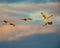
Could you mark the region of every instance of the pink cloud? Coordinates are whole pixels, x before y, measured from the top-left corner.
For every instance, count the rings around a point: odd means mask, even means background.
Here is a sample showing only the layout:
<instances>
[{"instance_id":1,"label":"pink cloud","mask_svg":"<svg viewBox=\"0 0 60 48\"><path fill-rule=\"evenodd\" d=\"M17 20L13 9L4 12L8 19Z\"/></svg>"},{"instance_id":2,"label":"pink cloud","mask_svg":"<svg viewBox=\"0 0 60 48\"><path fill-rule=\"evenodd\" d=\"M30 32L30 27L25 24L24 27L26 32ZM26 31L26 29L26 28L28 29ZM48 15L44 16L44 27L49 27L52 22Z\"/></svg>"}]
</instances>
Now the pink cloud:
<instances>
[{"instance_id":1,"label":"pink cloud","mask_svg":"<svg viewBox=\"0 0 60 48\"><path fill-rule=\"evenodd\" d=\"M5 41L5 40L12 41L12 40L18 40L18 39L21 39L22 37L24 37L24 36L31 36L31 35L35 35L35 34L47 34L47 33L55 33L57 31L57 28L56 27L53 27L52 26L50 27L50 26L47 26L47 27L42 27L40 25L23 25L23 24L22 25L20 24L22 22L19 20L20 18L15 16L8 16L8 15L2 13L4 15L0 16L0 20L7 20L12 22L15 23L16 26L14 27L9 25L2 25L2 26L0 26L0 41ZM16 8L13 9L19 9L19 10L22 9L23 10L23 9L37 9L40 10L44 8L47 9L47 8L51 8L52 7L52 8L58 8L59 5L58 3L57 4L51 4L51 5L50 4L45 4L46 5L42 4L42 5L34 5L34 4L28 4L28 5L24 5L24 6L18 6ZM8 8L8 11L7 8L4 9L6 12L11 12L12 10L11 9L9 10L9 8ZM3 6L0 6L0 7L3 7ZM5 9L6 9L6 10ZM6 10L7 10L7 11ZM14 22L13 21L14 21ZM1 23L2 23L2 22ZM18 24L19 24L19 25ZM55 25L56 25L56 24Z\"/></svg>"},{"instance_id":2,"label":"pink cloud","mask_svg":"<svg viewBox=\"0 0 60 48\"><path fill-rule=\"evenodd\" d=\"M1 16L2 21L3 19L7 19L8 18L9 21L11 20L12 22L17 20L17 23L16 22L14 22L16 26L14 27L10 25L3 25L3 24L0 26L0 41L5 41L8 40L8 41L18 40L18 39L21 39L22 37L24 37L24 36L31 36L31 35L35 35L35 34L47 34L47 33L56 33L57 29L56 27L54 27L56 24L53 27L52 26L50 27L51 26L41 27L42 26L42 24L39 25L32 25L32 24L30 25L30 24L26 25L23 24L21 25L21 24L19 24L19 21L21 23L21 21L19 20L19 17L10 16L10 17L9 16ZM13 19L13 18L15 18ZM2 22L1 22L2 23ZM18 23L18 24L17 24ZM19 24L19 25L18 24ZM40 25L41 25L41 26Z\"/></svg>"},{"instance_id":3,"label":"pink cloud","mask_svg":"<svg viewBox=\"0 0 60 48\"><path fill-rule=\"evenodd\" d=\"M60 3L50 3L46 4L30 4L20 5L15 6L17 7L12 6L16 9L22 9L20 10L27 9L39 9L40 10L46 8L44 9L51 8L58 8L60 5Z\"/></svg>"},{"instance_id":4,"label":"pink cloud","mask_svg":"<svg viewBox=\"0 0 60 48\"><path fill-rule=\"evenodd\" d=\"M36 34L43 34L52 33L56 33L57 29L57 28L52 27L42 28L38 29L39 27L38 26L26 25L16 25L15 27L8 25L3 25L5 26L1 26L0 29L0 41L5 41L6 40L11 41L16 40L20 39L19 40L23 37L26 36L30 36Z\"/></svg>"},{"instance_id":5,"label":"pink cloud","mask_svg":"<svg viewBox=\"0 0 60 48\"><path fill-rule=\"evenodd\" d=\"M33 32L37 32L34 26L26 25L19 25L15 27L7 25L3 25L5 26L1 26L0 29L0 41L7 40L14 40L15 39L16 41L16 37L17 38L30 35L33 34L35 33ZM31 30L32 27L33 30ZM35 30L34 31L34 29L35 29Z\"/></svg>"}]
</instances>

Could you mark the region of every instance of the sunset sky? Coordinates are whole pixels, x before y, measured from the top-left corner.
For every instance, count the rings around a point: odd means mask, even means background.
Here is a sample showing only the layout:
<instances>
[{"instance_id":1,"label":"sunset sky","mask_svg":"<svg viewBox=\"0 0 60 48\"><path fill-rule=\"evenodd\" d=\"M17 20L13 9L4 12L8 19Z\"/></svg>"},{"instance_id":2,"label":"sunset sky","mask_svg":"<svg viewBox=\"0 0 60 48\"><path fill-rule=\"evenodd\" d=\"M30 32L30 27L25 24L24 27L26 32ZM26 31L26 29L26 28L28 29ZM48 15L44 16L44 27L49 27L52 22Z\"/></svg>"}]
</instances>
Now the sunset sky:
<instances>
[{"instance_id":1,"label":"sunset sky","mask_svg":"<svg viewBox=\"0 0 60 48\"><path fill-rule=\"evenodd\" d=\"M60 39L60 0L0 0L0 48L59 48L60 46L59 47L60 41L59 42ZM53 25L42 26L46 23L45 22L44 19L41 14L41 12L43 12L48 16L54 15L53 16L50 21L53 21ZM6 20L11 22L15 24L17 26L13 27L14 26L4 24L3 20ZM26 21L26 22L22 20L19 19L23 19L21 18L32 18L32 20L30 21Z\"/></svg>"}]
</instances>

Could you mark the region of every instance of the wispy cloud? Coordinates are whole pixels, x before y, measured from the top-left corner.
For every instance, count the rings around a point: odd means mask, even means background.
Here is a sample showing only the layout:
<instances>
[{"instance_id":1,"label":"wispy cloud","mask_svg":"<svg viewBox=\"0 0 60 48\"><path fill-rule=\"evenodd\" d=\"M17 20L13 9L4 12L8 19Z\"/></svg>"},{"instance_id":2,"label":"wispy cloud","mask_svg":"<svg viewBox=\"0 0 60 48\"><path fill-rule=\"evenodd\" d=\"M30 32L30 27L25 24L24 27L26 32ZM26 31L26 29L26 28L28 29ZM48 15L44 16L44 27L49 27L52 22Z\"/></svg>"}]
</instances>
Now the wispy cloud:
<instances>
[{"instance_id":1,"label":"wispy cloud","mask_svg":"<svg viewBox=\"0 0 60 48\"><path fill-rule=\"evenodd\" d=\"M0 26L0 41L5 41L9 40L7 41L19 40L26 36L29 36L37 34L43 34L52 33L56 33L58 28L54 27L50 26L52 27L48 26L43 27L43 25L41 28L41 25L26 25L22 24L24 25L19 24L19 25L15 23L17 25L14 27L10 25L4 25Z\"/></svg>"},{"instance_id":2,"label":"wispy cloud","mask_svg":"<svg viewBox=\"0 0 60 48\"><path fill-rule=\"evenodd\" d=\"M60 11L59 12L60 7L59 9L60 3L51 3L47 4L30 4L20 5L22 4L18 5L14 6L15 5L9 6L10 5L7 6L0 4L0 21L3 21L1 22L0 22L1 26L0 24L0 41L4 41L9 40L7 41L17 40L23 38L25 36L29 36L37 34L43 34L52 33L56 33L59 27L58 27L59 25L57 24L60 24L60 23L49 26L47 26L43 27L43 25L41 25L45 23L40 24L39 25L36 20L38 17L40 20L38 22L40 23L40 21L42 21L42 17L39 16L41 16L40 13L42 11L46 13L48 15L49 15L53 14L55 18L53 18L57 20L58 18L60 22L60 20L58 16L60 15L59 13ZM13 22L16 26L15 27L8 25L4 25L3 20L7 20ZM25 17L30 17L34 20L36 21L26 22L20 20L20 19ZM56 25L57 27L55 27ZM38 16L35 16L36 15ZM23 17L22 18L22 16L23 16ZM60 31L60 30L59 29L59 31ZM37 18L36 18L36 17L37 17ZM58 26L57 26L57 25L58 25Z\"/></svg>"},{"instance_id":3,"label":"wispy cloud","mask_svg":"<svg viewBox=\"0 0 60 48\"><path fill-rule=\"evenodd\" d=\"M24 36L28 36L28 35L31 35L38 31L35 31L36 29L34 26L30 26L30 25L19 25L15 27L9 26L8 25L2 26L0 27L0 41L3 41L3 40L16 40L18 38L18 39ZM31 29L31 28L33 28ZM32 30L32 29L34 29Z\"/></svg>"}]
</instances>

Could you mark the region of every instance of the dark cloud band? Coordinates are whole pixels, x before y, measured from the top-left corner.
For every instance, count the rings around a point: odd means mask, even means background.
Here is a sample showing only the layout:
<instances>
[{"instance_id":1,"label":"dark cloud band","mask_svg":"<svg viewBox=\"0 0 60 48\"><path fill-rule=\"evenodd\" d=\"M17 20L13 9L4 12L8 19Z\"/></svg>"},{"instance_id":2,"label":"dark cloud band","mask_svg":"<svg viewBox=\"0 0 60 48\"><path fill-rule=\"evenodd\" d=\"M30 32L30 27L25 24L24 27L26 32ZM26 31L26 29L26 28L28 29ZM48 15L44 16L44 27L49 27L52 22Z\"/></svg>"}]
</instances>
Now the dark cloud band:
<instances>
[{"instance_id":1,"label":"dark cloud band","mask_svg":"<svg viewBox=\"0 0 60 48\"><path fill-rule=\"evenodd\" d=\"M31 3L41 3L52 2L60 2L60 0L0 0L0 2L5 3L3 2L8 3L15 3L19 2L22 3L20 2Z\"/></svg>"}]
</instances>

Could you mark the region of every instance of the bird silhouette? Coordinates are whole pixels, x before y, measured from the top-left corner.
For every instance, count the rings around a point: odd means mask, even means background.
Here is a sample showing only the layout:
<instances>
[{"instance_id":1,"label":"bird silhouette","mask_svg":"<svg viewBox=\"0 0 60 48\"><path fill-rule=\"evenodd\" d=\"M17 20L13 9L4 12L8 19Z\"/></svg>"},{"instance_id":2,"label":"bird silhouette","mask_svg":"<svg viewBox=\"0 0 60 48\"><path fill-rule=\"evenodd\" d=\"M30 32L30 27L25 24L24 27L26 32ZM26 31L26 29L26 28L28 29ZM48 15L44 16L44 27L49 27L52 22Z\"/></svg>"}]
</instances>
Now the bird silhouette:
<instances>
[{"instance_id":1,"label":"bird silhouette","mask_svg":"<svg viewBox=\"0 0 60 48\"><path fill-rule=\"evenodd\" d=\"M16 25L11 22L4 20L3 22L8 25L10 25L14 26Z\"/></svg>"}]
</instances>

